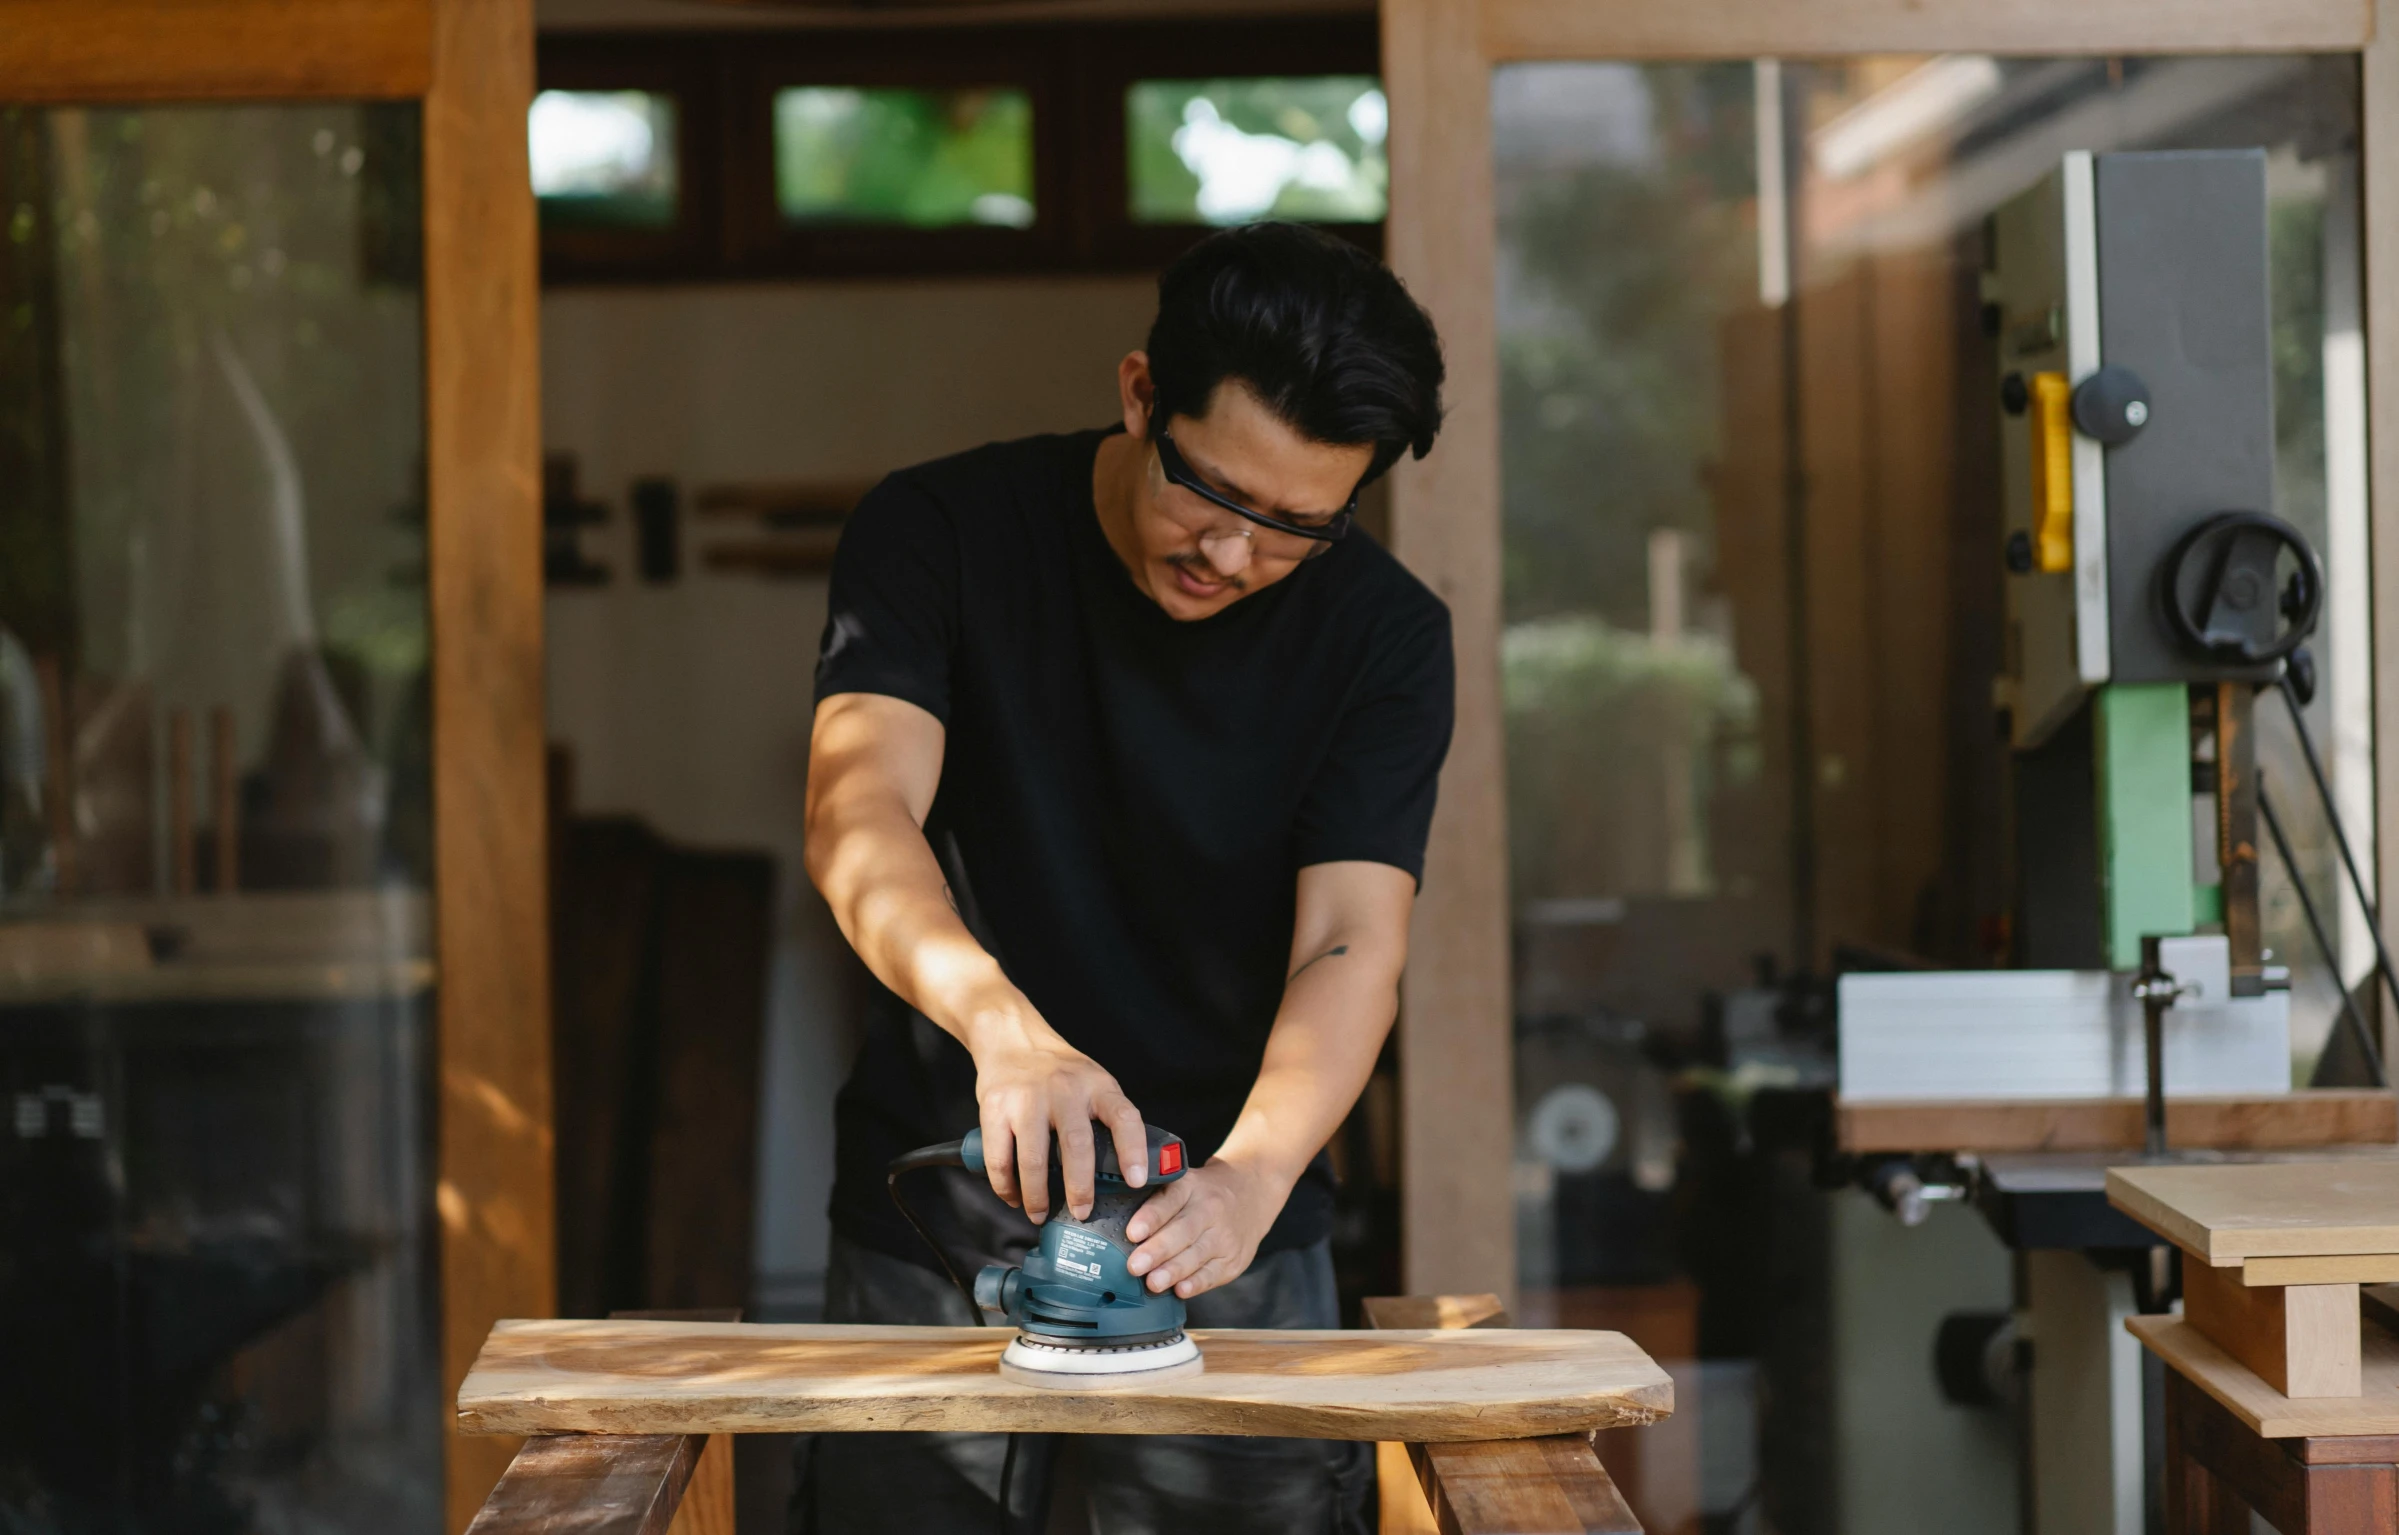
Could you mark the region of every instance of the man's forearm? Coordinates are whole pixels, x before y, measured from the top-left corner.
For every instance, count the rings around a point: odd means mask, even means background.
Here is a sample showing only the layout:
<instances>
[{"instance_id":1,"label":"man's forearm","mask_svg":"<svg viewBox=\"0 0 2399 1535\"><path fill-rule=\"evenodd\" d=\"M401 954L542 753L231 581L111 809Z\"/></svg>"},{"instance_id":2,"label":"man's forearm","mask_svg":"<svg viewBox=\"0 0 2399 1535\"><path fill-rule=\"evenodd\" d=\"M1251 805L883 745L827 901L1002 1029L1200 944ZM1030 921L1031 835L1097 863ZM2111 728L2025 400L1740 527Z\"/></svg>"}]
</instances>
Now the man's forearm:
<instances>
[{"instance_id":1,"label":"man's forearm","mask_svg":"<svg viewBox=\"0 0 2399 1535\"><path fill-rule=\"evenodd\" d=\"M1245 1165L1286 1193L1338 1128L1367 1082L1396 1014L1404 948L1384 937L1337 936L1298 967L1289 983L1270 1034L1260 1074L1218 1156Z\"/></svg>"},{"instance_id":2,"label":"man's forearm","mask_svg":"<svg viewBox=\"0 0 2399 1535\"><path fill-rule=\"evenodd\" d=\"M943 744L942 726L930 714L895 700L856 695L837 697L821 705L812 738L805 825L806 868L855 951L881 982L972 1050L977 1022L1015 994L999 967L961 920L922 827L937 788Z\"/></svg>"},{"instance_id":3,"label":"man's forearm","mask_svg":"<svg viewBox=\"0 0 2399 1535\"><path fill-rule=\"evenodd\" d=\"M808 866L845 936L876 978L939 1026L969 1044L976 997L1007 983L999 967L966 927L952 903L942 873L919 827L897 805L884 811L825 816L811 824Z\"/></svg>"}]
</instances>

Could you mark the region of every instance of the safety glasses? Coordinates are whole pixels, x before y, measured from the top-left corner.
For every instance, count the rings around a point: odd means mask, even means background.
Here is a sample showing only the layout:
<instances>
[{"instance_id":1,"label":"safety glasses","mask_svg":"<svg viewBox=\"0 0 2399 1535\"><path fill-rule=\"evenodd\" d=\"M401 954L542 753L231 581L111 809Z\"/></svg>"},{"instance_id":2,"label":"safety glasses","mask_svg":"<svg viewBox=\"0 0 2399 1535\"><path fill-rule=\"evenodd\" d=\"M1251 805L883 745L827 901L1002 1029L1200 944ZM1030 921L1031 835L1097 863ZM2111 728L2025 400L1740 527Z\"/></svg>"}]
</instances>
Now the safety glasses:
<instances>
[{"instance_id":1,"label":"safety glasses","mask_svg":"<svg viewBox=\"0 0 2399 1535\"><path fill-rule=\"evenodd\" d=\"M1177 447L1163 422L1157 424L1151 434L1157 450L1161 470L1166 480L1211 504L1261 526L1320 544L1331 544L1346 536L1354 522L1359 491L1354 490L1347 504L1324 523L1313 525L1298 524L1252 510L1210 488L1195 475Z\"/></svg>"}]
</instances>

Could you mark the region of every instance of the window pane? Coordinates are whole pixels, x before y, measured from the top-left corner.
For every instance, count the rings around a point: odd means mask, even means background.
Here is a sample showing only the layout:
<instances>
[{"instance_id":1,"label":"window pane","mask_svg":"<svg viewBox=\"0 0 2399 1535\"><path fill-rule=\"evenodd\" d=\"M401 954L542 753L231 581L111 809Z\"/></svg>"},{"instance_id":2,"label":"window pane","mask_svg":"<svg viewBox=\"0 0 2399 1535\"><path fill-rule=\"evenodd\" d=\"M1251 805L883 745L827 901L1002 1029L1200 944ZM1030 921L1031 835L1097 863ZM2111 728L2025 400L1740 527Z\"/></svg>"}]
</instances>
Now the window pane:
<instances>
[{"instance_id":1,"label":"window pane","mask_svg":"<svg viewBox=\"0 0 2399 1535\"><path fill-rule=\"evenodd\" d=\"M614 227L661 228L673 225L677 214L676 104L672 96L642 91L549 91L537 94L528 117L532 181L545 227Z\"/></svg>"},{"instance_id":2,"label":"window pane","mask_svg":"<svg viewBox=\"0 0 2399 1535\"><path fill-rule=\"evenodd\" d=\"M777 198L784 219L793 223L905 225L914 227L987 226L1023 229L1034 223L1032 109L1029 93L1015 88L909 89L816 86L779 90L774 111Z\"/></svg>"},{"instance_id":3,"label":"window pane","mask_svg":"<svg viewBox=\"0 0 2399 1535\"><path fill-rule=\"evenodd\" d=\"M1811 1187L1813 1135L1835 1064L1829 974L1873 968L2089 967L2047 937L2060 913L2096 913L2097 875L2030 880L2089 817L2089 781L2045 795L2062 756L2014 752L1994 720L1992 684L2022 653L2027 622L2010 623L2005 450L2000 378L2020 354L1991 216L2079 151L2263 150L2261 157L2272 374L2272 507L2321 551L2330 591L2313 649L2322 684L2307 716L2367 868L2374 829L2355 58L2005 58L1957 55L1774 63L1541 63L1501 67L1492 78L1504 505L1504 676L1513 927L1521 1323L1645 1329L1701 1431L1695 1518L1728 1528L2014 1530L2014 1472L2003 1440L1962 1436L1924 1367L1945 1314L2009 1309L2009 1258L1972 1211L1943 1206L1905 1232L1860 1195ZM2337 888L2331 833L2280 700L2265 696L2255 715L2261 771L2339 956L2330 961L2309 936L2290 875L2269 843L2261 860L2264 945L2292 968L2291 1071L2303 1081L2373 949L2362 913ZM1686 1518L1642 1504L1652 1528Z\"/></svg>"},{"instance_id":4,"label":"window pane","mask_svg":"<svg viewBox=\"0 0 2399 1535\"><path fill-rule=\"evenodd\" d=\"M1129 207L1136 223L1230 225L1268 216L1338 223L1376 223L1385 215L1388 177L1384 145L1389 111L1378 81L1371 75L1139 81L1127 92Z\"/></svg>"},{"instance_id":5,"label":"window pane","mask_svg":"<svg viewBox=\"0 0 2399 1535\"><path fill-rule=\"evenodd\" d=\"M0 1505L49 1530L439 1531L443 1438L435 1255L430 767L418 108L412 103L0 110L0 667L0 1361Z\"/></svg>"}]
</instances>

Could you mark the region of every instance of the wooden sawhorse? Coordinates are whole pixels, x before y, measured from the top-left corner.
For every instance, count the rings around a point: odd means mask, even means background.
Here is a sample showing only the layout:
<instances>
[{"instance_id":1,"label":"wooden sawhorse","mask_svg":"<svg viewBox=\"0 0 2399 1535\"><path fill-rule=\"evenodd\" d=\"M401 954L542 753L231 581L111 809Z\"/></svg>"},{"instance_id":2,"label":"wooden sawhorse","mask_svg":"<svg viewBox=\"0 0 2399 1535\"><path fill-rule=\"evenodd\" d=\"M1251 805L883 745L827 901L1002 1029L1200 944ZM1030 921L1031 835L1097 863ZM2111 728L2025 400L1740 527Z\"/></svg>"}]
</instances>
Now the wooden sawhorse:
<instances>
[{"instance_id":1,"label":"wooden sawhorse","mask_svg":"<svg viewBox=\"0 0 2399 1535\"><path fill-rule=\"evenodd\" d=\"M468 1530L473 1535L734 1535L730 1434L541 1434L528 1439ZM1436 1529L1443 1535L1643 1535L1585 1434L1402 1447L1423 1501L1384 1512L1386 1531ZM1368 1301L1368 1325L1386 1328L1507 1325L1495 1297L1393 1297ZM727 1312L646 1315L687 1320L733 1320Z\"/></svg>"}]
</instances>

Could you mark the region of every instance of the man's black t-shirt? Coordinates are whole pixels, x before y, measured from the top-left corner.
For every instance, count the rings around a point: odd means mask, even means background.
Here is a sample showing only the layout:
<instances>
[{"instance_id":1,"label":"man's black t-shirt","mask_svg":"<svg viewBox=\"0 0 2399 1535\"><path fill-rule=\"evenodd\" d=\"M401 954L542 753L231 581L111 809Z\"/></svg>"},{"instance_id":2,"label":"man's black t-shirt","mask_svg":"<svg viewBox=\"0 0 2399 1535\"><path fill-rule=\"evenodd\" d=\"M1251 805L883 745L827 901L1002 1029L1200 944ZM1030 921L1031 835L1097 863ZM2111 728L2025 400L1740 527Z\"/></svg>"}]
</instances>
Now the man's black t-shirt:
<instances>
[{"instance_id":1,"label":"man's black t-shirt","mask_svg":"<svg viewBox=\"0 0 2399 1535\"><path fill-rule=\"evenodd\" d=\"M1195 623L1175 621L1135 586L1098 524L1091 482L1100 431L997 444L893 474L858 505L839 543L817 676L818 698L860 691L899 698L932 712L947 728L942 773L925 829L967 924L1053 1028L1114 1075L1147 1120L1184 1136L1197 1163L1221 1144L1254 1083L1290 963L1297 869L1319 862L1368 859L1419 875L1452 717L1453 665L1446 607L1371 538L1353 533L1279 582ZM838 1098L833 1224L848 1238L897 1257L933 1263L886 1193L885 1164L906 1149L957 1137L978 1124L972 1061L963 1046L878 986L856 1066ZM912 1174L910 1198L960 1255L1015 1258L1035 1233L977 1177ZM1329 1231L1333 1184L1319 1155L1260 1250L1309 1244Z\"/></svg>"}]
</instances>

